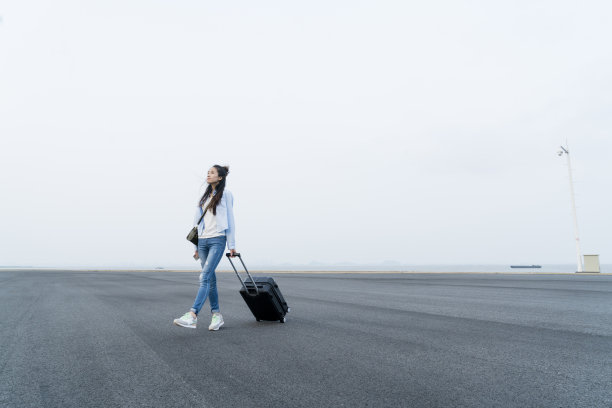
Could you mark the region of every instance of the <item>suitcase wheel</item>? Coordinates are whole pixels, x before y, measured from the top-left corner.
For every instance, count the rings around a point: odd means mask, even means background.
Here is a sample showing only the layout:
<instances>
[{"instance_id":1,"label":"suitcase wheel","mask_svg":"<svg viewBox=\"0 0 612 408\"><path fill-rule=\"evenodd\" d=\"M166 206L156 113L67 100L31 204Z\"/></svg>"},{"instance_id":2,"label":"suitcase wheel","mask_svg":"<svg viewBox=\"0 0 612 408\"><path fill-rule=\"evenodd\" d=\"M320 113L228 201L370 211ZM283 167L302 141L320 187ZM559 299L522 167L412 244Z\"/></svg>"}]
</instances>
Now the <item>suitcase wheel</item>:
<instances>
[{"instance_id":1,"label":"suitcase wheel","mask_svg":"<svg viewBox=\"0 0 612 408\"><path fill-rule=\"evenodd\" d=\"M279 320L281 323L285 323L286 322L286 318L284 317Z\"/></svg>"},{"instance_id":2,"label":"suitcase wheel","mask_svg":"<svg viewBox=\"0 0 612 408\"><path fill-rule=\"evenodd\" d=\"M256 321L259 322L262 320L257 318Z\"/></svg>"}]
</instances>

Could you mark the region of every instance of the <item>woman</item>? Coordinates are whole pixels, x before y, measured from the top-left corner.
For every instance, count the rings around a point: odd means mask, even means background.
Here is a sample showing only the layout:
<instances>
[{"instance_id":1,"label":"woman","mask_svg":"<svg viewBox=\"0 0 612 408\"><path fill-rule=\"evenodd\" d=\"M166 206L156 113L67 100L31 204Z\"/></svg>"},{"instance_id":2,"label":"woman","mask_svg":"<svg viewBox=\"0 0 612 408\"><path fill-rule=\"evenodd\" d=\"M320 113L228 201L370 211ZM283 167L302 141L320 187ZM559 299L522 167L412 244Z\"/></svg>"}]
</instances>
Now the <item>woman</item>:
<instances>
[{"instance_id":1,"label":"woman","mask_svg":"<svg viewBox=\"0 0 612 408\"><path fill-rule=\"evenodd\" d=\"M235 231L233 211L233 197L230 191L225 188L229 167L215 165L208 170L206 181L208 185L198 204L194 220L194 226L198 225L198 244L194 255L194 259L200 259L202 270L200 277L200 286L192 308L180 318L174 319L174 324L183 327L196 329L197 321L197 316L202 308L208 296L211 309L212 319L208 330L218 330L224 323L219 307L215 270L223 256L226 244L233 258L235 251ZM201 223L197 224L205 210Z\"/></svg>"}]
</instances>

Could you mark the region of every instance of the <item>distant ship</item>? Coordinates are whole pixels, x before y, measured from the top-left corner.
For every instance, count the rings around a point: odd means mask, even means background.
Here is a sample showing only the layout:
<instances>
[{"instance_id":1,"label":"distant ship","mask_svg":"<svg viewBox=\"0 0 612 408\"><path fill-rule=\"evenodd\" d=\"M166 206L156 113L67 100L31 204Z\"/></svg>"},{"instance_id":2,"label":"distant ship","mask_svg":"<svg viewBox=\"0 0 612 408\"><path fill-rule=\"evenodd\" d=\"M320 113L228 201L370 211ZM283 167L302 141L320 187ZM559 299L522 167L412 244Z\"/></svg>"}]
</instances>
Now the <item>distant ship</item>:
<instances>
[{"instance_id":1,"label":"distant ship","mask_svg":"<svg viewBox=\"0 0 612 408\"><path fill-rule=\"evenodd\" d=\"M509 267L514 268L540 268L543 266L539 265L512 265Z\"/></svg>"}]
</instances>

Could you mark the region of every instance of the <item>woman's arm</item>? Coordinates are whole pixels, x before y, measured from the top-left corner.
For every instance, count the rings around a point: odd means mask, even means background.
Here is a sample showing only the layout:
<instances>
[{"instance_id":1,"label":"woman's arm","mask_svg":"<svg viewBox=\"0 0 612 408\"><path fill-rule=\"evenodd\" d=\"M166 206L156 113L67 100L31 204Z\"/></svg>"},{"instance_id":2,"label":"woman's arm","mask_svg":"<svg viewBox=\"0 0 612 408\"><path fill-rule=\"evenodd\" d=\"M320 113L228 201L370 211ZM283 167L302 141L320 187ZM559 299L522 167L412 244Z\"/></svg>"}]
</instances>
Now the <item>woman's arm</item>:
<instances>
[{"instance_id":1,"label":"woman's arm","mask_svg":"<svg viewBox=\"0 0 612 408\"><path fill-rule=\"evenodd\" d=\"M227 206L228 228L226 233L227 237L227 248L230 250L235 250L236 245L235 244L235 229L233 209L233 196L231 192L227 191L223 193L226 198Z\"/></svg>"},{"instance_id":2,"label":"woman's arm","mask_svg":"<svg viewBox=\"0 0 612 408\"><path fill-rule=\"evenodd\" d=\"M196 227L199 220L201 216L199 204L196 208L193 222L193 226ZM197 253L198 248L197 245L194 245L196 253Z\"/></svg>"}]
</instances>

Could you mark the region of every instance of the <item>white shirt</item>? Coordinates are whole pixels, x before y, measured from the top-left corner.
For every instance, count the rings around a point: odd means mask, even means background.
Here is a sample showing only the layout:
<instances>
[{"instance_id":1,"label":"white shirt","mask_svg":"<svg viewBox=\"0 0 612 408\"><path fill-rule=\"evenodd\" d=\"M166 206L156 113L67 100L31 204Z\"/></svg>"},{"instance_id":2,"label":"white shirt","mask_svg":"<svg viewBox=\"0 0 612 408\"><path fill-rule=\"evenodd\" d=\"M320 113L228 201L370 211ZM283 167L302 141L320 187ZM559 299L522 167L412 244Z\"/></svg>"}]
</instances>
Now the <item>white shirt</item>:
<instances>
[{"instance_id":1,"label":"white shirt","mask_svg":"<svg viewBox=\"0 0 612 408\"><path fill-rule=\"evenodd\" d=\"M205 227L201 234L200 233L199 238L209 238L226 235L223 231L222 233L217 232L217 226L216 215L214 215L212 209L209 209L204 216L203 222ZM202 207L203 210L208 206L211 200L211 196L206 201Z\"/></svg>"},{"instance_id":2,"label":"white shirt","mask_svg":"<svg viewBox=\"0 0 612 408\"><path fill-rule=\"evenodd\" d=\"M216 209L217 213L216 215L217 227L218 232L224 233L227 239L227 249L231 250L236 248L235 237L235 223L233 211L233 194L226 187ZM205 227L204 223L199 221L203 210L198 199L194 206L194 213L193 226L197 226L198 234L201 235ZM194 245L194 251L198 247Z\"/></svg>"}]
</instances>

